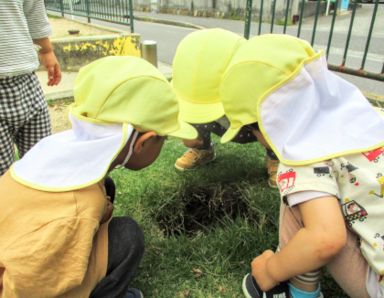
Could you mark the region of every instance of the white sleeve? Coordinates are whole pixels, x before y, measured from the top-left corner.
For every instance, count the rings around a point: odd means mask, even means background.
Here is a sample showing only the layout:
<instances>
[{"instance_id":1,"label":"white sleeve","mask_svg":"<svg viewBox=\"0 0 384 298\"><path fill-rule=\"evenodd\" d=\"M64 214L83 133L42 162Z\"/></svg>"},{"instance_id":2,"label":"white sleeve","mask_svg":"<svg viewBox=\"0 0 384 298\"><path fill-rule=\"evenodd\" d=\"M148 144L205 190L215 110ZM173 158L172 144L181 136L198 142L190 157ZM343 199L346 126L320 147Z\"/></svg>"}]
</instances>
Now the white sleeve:
<instances>
[{"instance_id":1,"label":"white sleeve","mask_svg":"<svg viewBox=\"0 0 384 298\"><path fill-rule=\"evenodd\" d=\"M366 286L368 293L370 296L371 297L384 297L384 282L380 282L379 280L379 276L369 267L368 268L366 283Z\"/></svg>"},{"instance_id":2,"label":"white sleeve","mask_svg":"<svg viewBox=\"0 0 384 298\"><path fill-rule=\"evenodd\" d=\"M333 196L335 195L326 192L314 191L300 191L298 192L292 193L287 195L287 201L289 206L291 207L298 204L317 198L324 197Z\"/></svg>"}]
</instances>

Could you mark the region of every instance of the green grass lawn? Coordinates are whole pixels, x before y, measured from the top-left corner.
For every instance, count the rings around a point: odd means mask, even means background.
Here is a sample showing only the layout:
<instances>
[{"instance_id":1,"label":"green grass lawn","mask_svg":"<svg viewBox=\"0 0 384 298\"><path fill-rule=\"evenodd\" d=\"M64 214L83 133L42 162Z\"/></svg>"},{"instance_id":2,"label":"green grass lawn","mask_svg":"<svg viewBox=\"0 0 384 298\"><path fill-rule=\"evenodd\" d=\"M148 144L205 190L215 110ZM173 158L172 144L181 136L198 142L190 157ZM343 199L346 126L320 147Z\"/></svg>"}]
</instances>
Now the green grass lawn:
<instances>
[{"instance_id":1,"label":"green grass lawn","mask_svg":"<svg viewBox=\"0 0 384 298\"><path fill-rule=\"evenodd\" d=\"M137 172L118 169L111 174L117 185L117 196L115 206L115 215L128 215L136 219L145 232L146 250L139 272L132 285L141 289L146 297L166 298L179 297L242 297L241 286L242 277L250 270L250 261L258 254L268 248L276 249L278 237L278 218L279 196L277 190L268 188L264 166L264 149L256 143L242 145L230 144L216 146L217 158L214 162L198 170L181 173L174 169L174 161L186 150L181 141L171 138L165 145L161 154L155 163L148 168ZM338 286L327 276L322 288L325 297L346 297Z\"/></svg>"}]
</instances>

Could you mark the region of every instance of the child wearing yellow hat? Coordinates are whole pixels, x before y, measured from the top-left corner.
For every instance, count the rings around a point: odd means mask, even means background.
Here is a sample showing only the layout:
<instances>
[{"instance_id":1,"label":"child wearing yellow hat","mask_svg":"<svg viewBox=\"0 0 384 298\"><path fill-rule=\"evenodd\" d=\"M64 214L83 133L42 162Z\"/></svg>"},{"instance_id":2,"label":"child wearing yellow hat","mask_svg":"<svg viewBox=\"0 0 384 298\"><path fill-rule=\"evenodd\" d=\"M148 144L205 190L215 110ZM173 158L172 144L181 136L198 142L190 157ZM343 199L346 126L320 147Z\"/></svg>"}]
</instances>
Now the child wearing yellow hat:
<instances>
[{"instance_id":1,"label":"child wearing yellow hat","mask_svg":"<svg viewBox=\"0 0 384 298\"><path fill-rule=\"evenodd\" d=\"M374 109L357 88L328 70L324 54L315 52L307 42L287 35L269 34L252 38L238 49L224 74L220 92L225 112L232 124L222 138L223 143L231 140L243 126L251 126L255 135L273 150L280 160L278 171L278 185L282 200L280 212L279 251L266 250L251 262L252 273L246 275L243 281L243 291L246 297L273 297L314 298L321 297L319 268L326 266L335 280L350 297L384 297L384 195L383 191L384 155L384 121L382 115ZM261 73L258 81L252 79Z\"/></svg>"},{"instance_id":2,"label":"child wearing yellow hat","mask_svg":"<svg viewBox=\"0 0 384 298\"><path fill-rule=\"evenodd\" d=\"M70 110L72 129L44 138L0 178L0 220L0 296L4 298L17 297L39 298L44 297L114 297L137 298L143 296L139 290L127 288L138 266L144 251L143 235L135 221L128 217L112 218L114 184L109 178L104 182L104 177L118 165L130 169L138 170L151 164L157 157L167 135L188 139L196 138L197 134L194 128L178 119L178 103L171 86L160 72L145 60L134 57L107 57L95 61L81 69L76 79L74 93L75 101Z\"/></svg>"},{"instance_id":3,"label":"child wearing yellow hat","mask_svg":"<svg viewBox=\"0 0 384 298\"><path fill-rule=\"evenodd\" d=\"M219 88L222 76L232 57L238 48L245 40L241 36L226 30L215 28L196 31L185 37L178 46L173 63L173 76L172 85L178 97L180 106L180 116L182 120L193 125L197 130L200 136L195 140L185 140L184 144L189 148L175 163L175 168L181 171L194 169L214 160L216 156L211 138L211 133L222 137L229 125L219 95ZM266 158L267 168L270 177L268 181L272 187L276 187L276 174L278 162L272 150L267 150ZM241 143L258 141L247 127L243 127L231 141Z\"/></svg>"}]
</instances>

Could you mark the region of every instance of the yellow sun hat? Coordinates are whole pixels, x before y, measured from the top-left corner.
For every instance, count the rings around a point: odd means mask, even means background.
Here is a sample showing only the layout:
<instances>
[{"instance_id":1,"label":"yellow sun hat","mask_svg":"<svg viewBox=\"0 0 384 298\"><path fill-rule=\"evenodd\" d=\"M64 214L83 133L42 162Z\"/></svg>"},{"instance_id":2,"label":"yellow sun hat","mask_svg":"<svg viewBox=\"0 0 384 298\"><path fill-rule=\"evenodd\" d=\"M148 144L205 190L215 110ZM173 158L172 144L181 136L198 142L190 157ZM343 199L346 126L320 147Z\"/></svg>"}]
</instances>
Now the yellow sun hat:
<instances>
[{"instance_id":1,"label":"yellow sun hat","mask_svg":"<svg viewBox=\"0 0 384 298\"><path fill-rule=\"evenodd\" d=\"M240 130L242 126L259 121L258 112L259 103L266 95L286 81L295 74L306 61L318 57L318 55L307 42L297 38L286 35L276 34L266 34L251 38L239 47L228 66L223 78L220 90L220 95L224 106L225 112L231 123L230 127L221 139L221 143L226 143L234 138Z\"/></svg>"},{"instance_id":2,"label":"yellow sun hat","mask_svg":"<svg viewBox=\"0 0 384 298\"><path fill-rule=\"evenodd\" d=\"M75 81L74 93L75 101L71 107L69 117L72 125L71 129L51 135L41 140L20 159L11 166L11 176L20 183L35 189L54 192L84 188L102 180L110 169L111 165L118 155L125 147L129 138L137 136L137 131L153 131L162 136L168 135L188 139L193 139L197 137L197 131L190 125L179 120L178 102L171 86L163 75L150 63L140 58L125 56L102 58L91 63L81 69Z\"/></svg>"},{"instance_id":3,"label":"yellow sun hat","mask_svg":"<svg viewBox=\"0 0 384 298\"><path fill-rule=\"evenodd\" d=\"M238 47L245 41L241 36L226 30L216 28L212 29L205 29L193 32L186 36L180 43L177 48L173 63L173 75L172 84L179 101L181 119L189 123L207 123L216 120L224 115L224 110L219 95L219 87L222 76L233 55Z\"/></svg>"},{"instance_id":4,"label":"yellow sun hat","mask_svg":"<svg viewBox=\"0 0 384 298\"><path fill-rule=\"evenodd\" d=\"M307 42L292 36L277 34L267 34L252 38L240 47L233 58L223 78L220 92L225 111L231 125L222 138L222 142L227 142L233 138L244 125L257 122L261 132L271 148L283 164L297 166L310 164L350 154L365 152L384 145L384 119L379 115L357 87L328 70L327 63L323 52L315 52Z\"/></svg>"},{"instance_id":5,"label":"yellow sun hat","mask_svg":"<svg viewBox=\"0 0 384 298\"><path fill-rule=\"evenodd\" d=\"M143 131L153 131L162 136L168 135L186 139L193 139L197 137L197 133L193 127L179 119L179 111L178 102L170 84L159 70L143 59L131 56L109 56L95 61L82 68L75 81L74 96L75 101L70 110L71 115L84 121L99 123L128 123Z\"/></svg>"}]
</instances>

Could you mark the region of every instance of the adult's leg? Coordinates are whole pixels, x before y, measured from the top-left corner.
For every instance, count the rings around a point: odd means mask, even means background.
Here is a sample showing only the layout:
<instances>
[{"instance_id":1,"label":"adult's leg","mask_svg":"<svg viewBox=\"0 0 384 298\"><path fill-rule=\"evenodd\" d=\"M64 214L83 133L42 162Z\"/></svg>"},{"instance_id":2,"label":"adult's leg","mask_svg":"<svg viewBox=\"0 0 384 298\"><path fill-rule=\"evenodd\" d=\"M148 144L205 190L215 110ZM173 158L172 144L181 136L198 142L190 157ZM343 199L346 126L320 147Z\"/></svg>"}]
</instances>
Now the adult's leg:
<instances>
[{"instance_id":1,"label":"adult's leg","mask_svg":"<svg viewBox=\"0 0 384 298\"><path fill-rule=\"evenodd\" d=\"M19 151L20 158L34 145L43 138L51 134L51 126L49 113L42 89L36 75L34 73L24 77L22 84L20 84L20 95L22 99L22 109L26 112L25 119L18 129L15 135L15 142Z\"/></svg>"},{"instance_id":2,"label":"adult's leg","mask_svg":"<svg viewBox=\"0 0 384 298\"><path fill-rule=\"evenodd\" d=\"M0 176L10 167L14 160L14 135L19 123L23 123L27 113L23 107L22 94L23 84L25 80L25 76L17 76L13 77L0 78L0 144L1 142L0 151Z\"/></svg>"},{"instance_id":3,"label":"adult's leg","mask_svg":"<svg viewBox=\"0 0 384 298\"><path fill-rule=\"evenodd\" d=\"M107 274L98 284L92 292L90 296L92 298L116 298L123 297L127 291L130 282L133 278L136 272L144 252L144 237L140 228L134 220L128 217L113 217L109 224L108 231L108 261Z\"/></svg>"},{"instance_id":4,"label":"adult's leg","mask_svg":"<svg viewBox=\"0 0 384 298\"><path fill-rule=\"evenodd\" d=\"M9 126L7 122L1 119L0 120L0 145L1 143L0 150L0 176L4 174L8 169L10 167L14 160L14 148L12 136L10 132Z\"/></svg>"}]
</instances>

